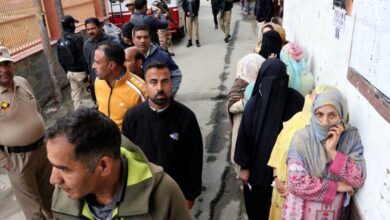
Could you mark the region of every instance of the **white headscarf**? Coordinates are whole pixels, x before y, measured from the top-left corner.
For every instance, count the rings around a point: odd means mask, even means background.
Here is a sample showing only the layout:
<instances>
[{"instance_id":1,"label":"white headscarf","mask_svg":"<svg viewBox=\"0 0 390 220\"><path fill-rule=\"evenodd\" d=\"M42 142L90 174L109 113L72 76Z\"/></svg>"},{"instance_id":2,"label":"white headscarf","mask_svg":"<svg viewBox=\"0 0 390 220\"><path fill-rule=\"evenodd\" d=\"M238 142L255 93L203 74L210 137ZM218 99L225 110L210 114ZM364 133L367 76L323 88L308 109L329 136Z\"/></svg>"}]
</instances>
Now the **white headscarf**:
<instances>
[{"instance_id":1,"label":"white headscarf","mask_svg":"<svg viewBox=\"0 0 390 220\"><path fill-rule=\"evenodd\" d=\"M249 83L254 82L256 79L259 72L261 66L265 59L261 56L258 54L254 53L250 53L239 60L237 64L237 69L236 78L241 79Z\"/></svg>"}]
</instances>

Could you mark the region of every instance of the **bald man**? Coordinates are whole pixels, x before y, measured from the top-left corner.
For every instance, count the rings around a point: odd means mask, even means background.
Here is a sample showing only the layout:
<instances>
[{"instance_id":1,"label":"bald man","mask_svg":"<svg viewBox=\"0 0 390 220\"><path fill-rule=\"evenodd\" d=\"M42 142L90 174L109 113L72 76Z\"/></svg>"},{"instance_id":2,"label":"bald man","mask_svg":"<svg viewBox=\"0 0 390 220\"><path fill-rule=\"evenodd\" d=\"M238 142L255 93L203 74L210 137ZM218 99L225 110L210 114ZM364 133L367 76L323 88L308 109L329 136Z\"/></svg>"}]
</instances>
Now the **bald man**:
<instances>
[{"instance_id":1,"label":"bald man","mask_svg":"<svg viewBox=\"0 0 390 220\"><path fill-rule=\"evenodd\" d=\"M132 47L125 49L125 60L124 65L128 71L143 79L144 79L144 75L143 71L142 66L145 60L145 57L143 53L136 47Z\"/></svg>"}]
</instances>

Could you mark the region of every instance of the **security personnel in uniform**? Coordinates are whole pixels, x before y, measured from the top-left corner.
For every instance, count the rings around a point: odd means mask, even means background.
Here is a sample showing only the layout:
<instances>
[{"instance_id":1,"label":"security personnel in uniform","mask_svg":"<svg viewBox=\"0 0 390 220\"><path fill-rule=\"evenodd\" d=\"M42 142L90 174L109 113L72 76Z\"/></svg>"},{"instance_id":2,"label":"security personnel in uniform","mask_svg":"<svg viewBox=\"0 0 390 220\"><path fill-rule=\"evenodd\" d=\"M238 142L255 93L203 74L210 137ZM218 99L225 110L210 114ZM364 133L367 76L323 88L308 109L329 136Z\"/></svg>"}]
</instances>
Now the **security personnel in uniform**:
<instances>
[{"instance_id":1,"label":"security personnel in uniform","mask_svg":"<svg viewBox=\"0 0 390 220\"><path fill-rule=\"evenodd\" d=\"M7 48L0 46L0 102L1 106L0 111L0 166L6 170L15 194L16 199L20 205L25 215L26 219L52 219L52 214L50 208L53 189L49 182L51 167L47 159L45 149L43 146L43 138L45 130L44 122L39 110L38 104L33 94L31 87L25 78L14 76L15 72L15 67L13 61Z\"/></svg>"}]
</instances>

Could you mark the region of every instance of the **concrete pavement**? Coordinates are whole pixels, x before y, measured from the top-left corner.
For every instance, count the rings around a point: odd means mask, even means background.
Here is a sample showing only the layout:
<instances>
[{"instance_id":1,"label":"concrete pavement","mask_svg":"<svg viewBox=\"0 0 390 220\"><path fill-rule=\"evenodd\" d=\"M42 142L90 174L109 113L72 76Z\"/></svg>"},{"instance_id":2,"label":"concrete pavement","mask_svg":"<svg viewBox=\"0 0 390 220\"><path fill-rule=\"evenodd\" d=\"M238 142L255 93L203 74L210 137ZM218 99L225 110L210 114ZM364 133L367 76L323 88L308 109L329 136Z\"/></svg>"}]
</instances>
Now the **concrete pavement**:
<instances>
[{"instance_id":1,"label":"concrete pavement","mask_svg":"<svg viewBox=\"0 0 390 220\"><path fill-rule=\"evenodd\" d=\"M240 185L230 161L230 124L227 116L226 97L235 77L237 60L254 50L256 39L256 24L253 16L246 16L242 13L238 4L234 5L232 14L231 27L231 41L227 44L223 41L224 35L220 29L214 30L210 1L201 1L199 20L200 24L200 40L202 47L184 47L188 39L183 39L175 50L176 55L175 59L183 73L183 81L176 99L191 108L196 114L202 131L204 147L203 191L192 211L195 219L210 219L233 220L246 218Z\"/></svg>"}]
</instances>

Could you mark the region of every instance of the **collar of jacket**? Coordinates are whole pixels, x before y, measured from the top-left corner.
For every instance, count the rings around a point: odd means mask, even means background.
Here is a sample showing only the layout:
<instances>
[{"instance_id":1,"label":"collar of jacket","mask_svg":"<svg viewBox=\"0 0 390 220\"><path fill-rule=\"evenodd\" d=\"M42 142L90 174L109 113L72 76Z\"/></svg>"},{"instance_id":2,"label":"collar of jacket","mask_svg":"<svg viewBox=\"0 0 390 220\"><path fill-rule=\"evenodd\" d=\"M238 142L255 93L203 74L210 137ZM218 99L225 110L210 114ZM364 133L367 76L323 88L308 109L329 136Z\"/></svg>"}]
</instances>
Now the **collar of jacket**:
<instances>
[{"instance_id":1,"label":"collar of jacket","mask_svg":"<svg viewBox=\"0 0 390 220\"><path fill-rule=\"evenodd\" d=\"M146 58L150 56L156 52L159 48L160 47L156 44L152 42L151 41L151 45L150 48L145 57Z\"/></svg>"},{"instance_id":2,"label":"collar of jacket","mask_svg":"<svg viewBox=\"0 0 390 220\"><path fill-rule=\"evenodd\" d=\"M126 71L124 68L121 73L115 81L113 88L121 86L124 84L126 84L126 81L130 80L131 76L129 71ZM107 84L107 86L109 86L106 80L104 80Z\"/></svg>"},{"instance_id":3,"label":"collar of jacket","mask_svg":"<svg viewBox=\"0 0 390 220\"><path fill-rule=\"evenodd\" d=\"M149 212L149 202L151 193L155 185L156 185L161 181L163 174L163 170L161 167L148 163L146 157L140 149L126 138L122 136L122 144L121 153L128 161L128 170L127 185L125 189L122 202L113 210L113 214L119 218L124 217L144 214ZM52 211L58 213L72 216L78 218L90 219L92 215L90 213L83 199L78 200L74 200L69 197L62 191L57 186L53 194L52 207Z\"/></svg>"},{"instance_id":4,"label":"collar of jacket","mask_svg":"<svg viewBox=\"0 0 390 220\"><path fill-rule=\"evenodd\" d=\"M106 80L97 78L95 84L96 86L97 84L97 82L102 83L103 81L104 87L113 89L119 87L123 86L129 79L130 81L131 76L129 71L125 71L123 75L122 74L114 81L113 86L109 85L109 84Z\"/></svg>"}]
</instances>

